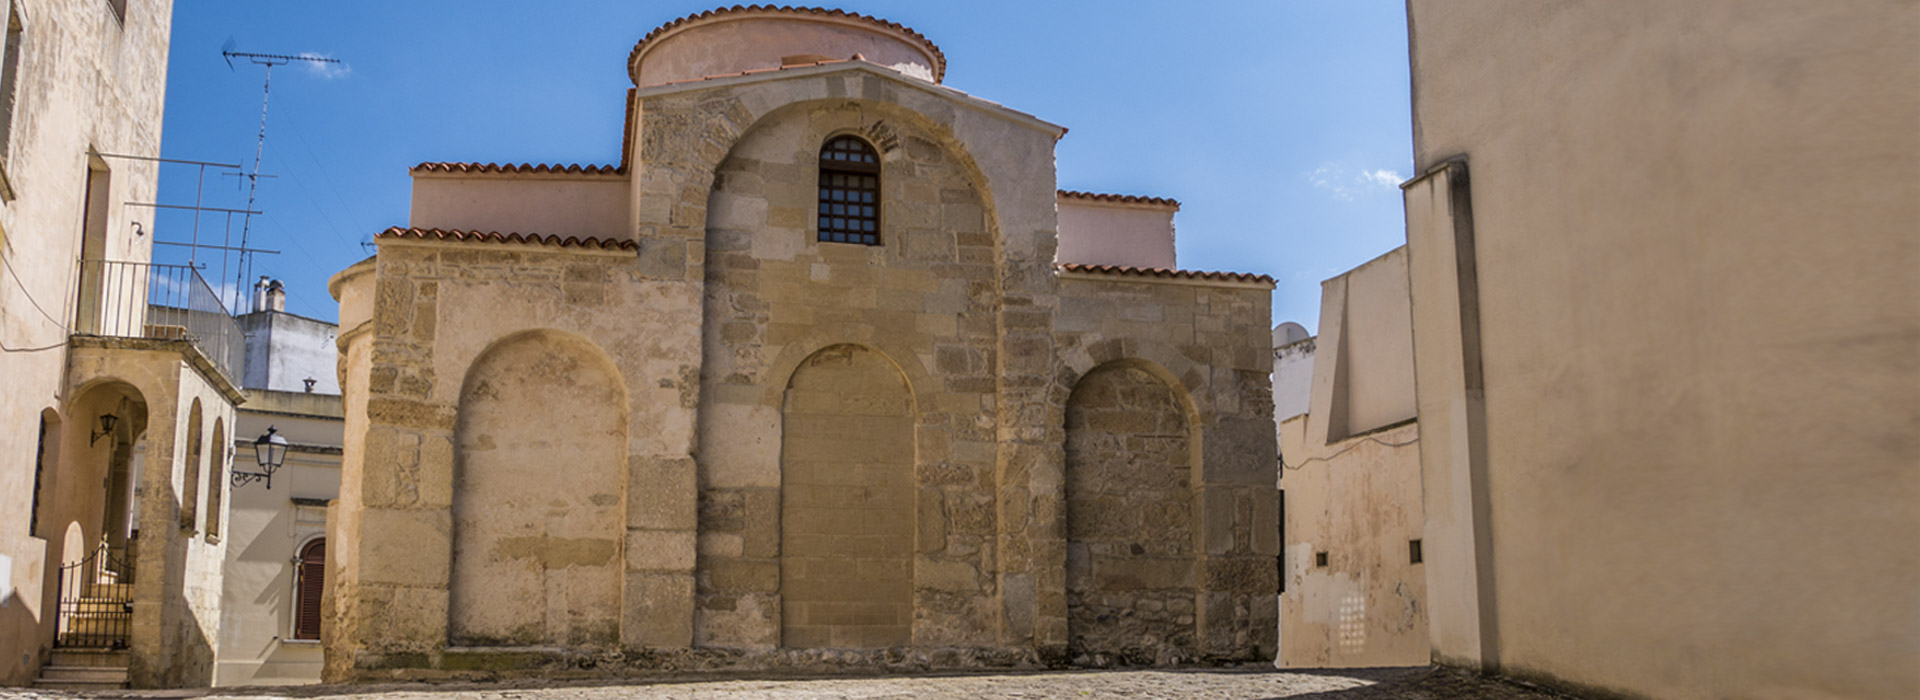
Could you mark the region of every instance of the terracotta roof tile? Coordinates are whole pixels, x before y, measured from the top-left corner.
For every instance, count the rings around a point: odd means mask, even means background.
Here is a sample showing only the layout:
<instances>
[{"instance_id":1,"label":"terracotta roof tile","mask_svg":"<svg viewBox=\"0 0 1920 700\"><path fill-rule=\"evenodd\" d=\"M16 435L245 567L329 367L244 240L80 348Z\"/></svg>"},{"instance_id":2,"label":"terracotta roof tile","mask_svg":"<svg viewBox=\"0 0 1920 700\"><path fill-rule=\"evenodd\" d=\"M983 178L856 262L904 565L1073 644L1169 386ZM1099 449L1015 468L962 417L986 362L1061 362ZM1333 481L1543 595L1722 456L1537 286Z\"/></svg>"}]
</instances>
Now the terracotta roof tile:
<instances>
[{"instance_id":1,"label":"terracotta roof tile","mask_svg":"<svg viewBox=\"0 0 1920 700\"><path fill-rule=\"evenodd\" d=\"M945 69L945 56L937 45L920 33L899 23L867 15L829 8L764 5L733 5L682 17L666 23L647 33L633 48L628 59L629 75L637 87L638 79L637 60L648 42L680 26L717 17L734 14L804 14L857 20L901 32L921 43L934 57L934 83L943 81Z\"/></svg>"},{"instance_id":2,"label":"terracotta roof tile","mask_svg":"<svg viewBox=\"0 0 1920 700\"><path fill-rule=\"evenodd\" d=\"M1181 206L1176 199L1147 196L1095 193L1067 190L1057 190L1058 196L1065 198L1107 202L1135 204L1144 204L1171 207L1177 209Z\"/></svg>"},{"instance_id":3,"label":"terracotta roof tile","mask_svg":"<svg viewBox=\"0 0 1920 700\"><path fill-rule=\"evenodd\" d=\"M1092 265L1072 263L1059 263L1055 265L1057 270L1070 272L1173 279L1193 279L1253 283L1275 284L1275 279L1270 276L1261 274L1229 272L1218 272L1109 265Z\"/></svg>"},{"instance_id":4,"label":"terracotta roof tile","mask_svg":"<svg viewBox=\"0 0 1920 700\"><path fill-rule=\"evenodd\" d=\"M450 230L392 227L376 235L375 239L443 240L488 243L516 243L565 247L593 248L608 250L638 250L638 244L631 240L619 240L590 237L583 238L548 235Z\"/></svg>"},{"instance_id":5,"label":"terracotta roof tile","mask_svg":"<svg viewBox=\"0 0 1920 700\"><path fill-rule=\"evenodd\" d=\"M410 173L510 174L565 174L588 175L616 175L625 173L624 167L611 165L549 164L506 164L463 162L424 162L410 168Z\"/></svg>"}]
</instances>

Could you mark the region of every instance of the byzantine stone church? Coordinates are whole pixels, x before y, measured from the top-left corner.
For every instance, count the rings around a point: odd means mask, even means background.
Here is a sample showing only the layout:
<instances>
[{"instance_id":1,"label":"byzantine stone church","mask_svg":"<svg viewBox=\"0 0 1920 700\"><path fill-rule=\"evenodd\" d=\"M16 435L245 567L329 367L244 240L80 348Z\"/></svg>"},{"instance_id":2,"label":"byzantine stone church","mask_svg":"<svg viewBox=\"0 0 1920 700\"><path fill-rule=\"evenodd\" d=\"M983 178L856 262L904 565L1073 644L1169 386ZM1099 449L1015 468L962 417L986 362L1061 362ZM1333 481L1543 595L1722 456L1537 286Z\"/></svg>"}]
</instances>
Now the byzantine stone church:
<instances>
[{"instance_id":1,"label":"byzantine stone church","mask_svg":"<svg viewBox=\"0 0 1920 700\"><path fill-rule=\"evenodd\" d=\"M330 509L325 639L327 680L545 675L582 669L940 668L1193 663L1274 658L1278 539L1268 277L1177 269L1171 199L1061 191L1055 182L1055 145L1066 128L941 85L946 59L933 42L901 24L836 10L754 6L714 10L661 25L634 45L618 165L421 164L413 168L411 221L376 235L377 255L336 274L346 431L340 497Z\"/></svg>"}]
</instances>

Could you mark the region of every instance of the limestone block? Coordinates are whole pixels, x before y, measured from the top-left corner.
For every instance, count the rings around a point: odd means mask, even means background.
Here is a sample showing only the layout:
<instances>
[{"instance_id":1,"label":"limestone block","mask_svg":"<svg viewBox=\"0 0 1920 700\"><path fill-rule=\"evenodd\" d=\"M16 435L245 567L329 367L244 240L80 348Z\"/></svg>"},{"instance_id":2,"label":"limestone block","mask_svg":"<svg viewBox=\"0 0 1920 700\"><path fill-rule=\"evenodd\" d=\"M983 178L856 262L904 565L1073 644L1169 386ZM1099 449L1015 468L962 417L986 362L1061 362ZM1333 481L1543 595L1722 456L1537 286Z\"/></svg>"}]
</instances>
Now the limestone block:
<instances>
[{"instance_id":1,"label":"limestone block","mask_svg":"<svg viewBox=\"0 0 1920 700\"><path fill-rule=\"evenodd\" d=\"M696 552L696 536L692 530L655 530L629 529L626 534L626 566L628 571L691 571L694 567Z\"/></svg>"},{"instance_id":2,"label":"limestone block","mask_svg":"<svg viewBox=\"0 0 1920 700\"><path fill-rule=\"evenodd\" d=\"M621 645L627 648L677 648L691 645L694 614L694 585L692 574L630 573L626 575L621 631Z\"/></svg>"},{"instance_id":3,"label":"limestone block","mask_svg":"<svg viewBox=\"0 0 1920 700\"><path fill-rule=\"evenodd\" d=\"M702 407L702 422L700 460L702 483L710 487L733 488L756 487L775 487L779 486L780 434L780 410L776 407L719 402L713 402Z\"/></svg>"},{"instance_id":4,"label":"limestone block","mask_svg":"<svg viewBox=\"0 0 1920 700\"><path fill-rule=\"evenodd\" d=\"M780 564L776 561L739 559L735 560L718 559L702 565L708 575L709 586L712 591L726 593L780 593L782 584Z\"/></svg>"},{"instance_id":5,"label":"limestone block","mask_svg":"<svg viewBox=\"0 0 1920 700\"><path fill-rule=\"evenodd\" d=\"M629 528L694 531L697 527L696 468L692 458L634 455L629 458L628 503L627 524Z\"/></svg>"},{"instance_id":6,"label":"limestone block","mask_svg":"<svg viewBox=\"0 0 1920 700\"><path fill-rule=\"evenodd\" d=\"M443 544L451 541L451 511L439 509L421 510L399 510L369 507L361 512L362 533L378 533L361 539L357 554L362 583L425 587L445 586L448 579L451 549Z\"/></svg>"},{"instance_id":7,"label":"limestone block","mask_svg":"<svg viewBox=\"0 0 1920 700\"><path fill-rule=\"evenodd\" d=\"M434 587L402 587L392 589L387 605L387 627L380 630L387 639L417 648L430 648L442 645L446 642L449 598L447 589Z\"/></svg>"}]
</instances>

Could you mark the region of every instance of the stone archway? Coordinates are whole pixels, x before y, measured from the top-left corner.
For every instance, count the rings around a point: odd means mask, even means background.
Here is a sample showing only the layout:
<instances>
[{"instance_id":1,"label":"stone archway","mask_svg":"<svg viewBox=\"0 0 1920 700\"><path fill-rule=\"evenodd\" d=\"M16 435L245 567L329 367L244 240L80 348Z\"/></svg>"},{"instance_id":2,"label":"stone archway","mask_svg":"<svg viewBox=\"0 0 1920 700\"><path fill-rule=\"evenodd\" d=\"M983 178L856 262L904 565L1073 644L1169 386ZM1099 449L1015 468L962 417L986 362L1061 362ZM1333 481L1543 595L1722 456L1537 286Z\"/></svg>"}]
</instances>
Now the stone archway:
<instances>
[{"instance_id":1,"label":"stone archway","mask_svg":"<svg viewBox=\"0 0 1920 700\"><path fill-rule=\"evenodd\" d=\"M470 368L461 393L455 439L449 617L449 640L453 645L615 647L620 643L626 512L627 398L618 370L592 342L556 332L539 331L509 337L486 350Z\"/></svg>"},{"instance_id":2,"label":"stone archway","mask_svg":"<svg viewBox=\"0 0 1920 700\"><path fill-rule=\"evenodd\" d=\"M854 345L838 345L822 349L800 364L789 381L783 403L781 541L782 645L791 648L879 648L907 644L911 642L915 489L913 422L914 405L906 378L888 358L873 349Z\"/></svg>"},{"instance_id":3,"label":"stone archway","mask_svg":"<svg viewBox=\"0 0 1920 700\"><path fill-rule=\"evenodd\" d=\"M1152 371L1132 363L1118 362L1100 366L1082 377L1069 396L1066 413L1065 511L1067 544L1066 575L1069 654L1079 663L1167 664L1197 656L1196 513L1194 496L1197 477L1193 423L1184 398Z\"/></svg>"}]
</instances>

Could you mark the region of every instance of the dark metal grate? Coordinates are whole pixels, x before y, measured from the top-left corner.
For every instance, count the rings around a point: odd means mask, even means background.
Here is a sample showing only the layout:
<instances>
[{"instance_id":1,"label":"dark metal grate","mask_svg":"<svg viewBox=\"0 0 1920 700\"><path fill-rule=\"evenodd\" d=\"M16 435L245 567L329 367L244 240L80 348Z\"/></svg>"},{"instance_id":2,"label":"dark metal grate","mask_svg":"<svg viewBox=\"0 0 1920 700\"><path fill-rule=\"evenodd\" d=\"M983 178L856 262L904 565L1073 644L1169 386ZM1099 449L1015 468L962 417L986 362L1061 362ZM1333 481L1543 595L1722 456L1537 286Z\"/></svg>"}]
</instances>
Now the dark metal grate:
<instances>
[{"instance_id":1,"label":"dark metal grate","mask_svg":"<svg viewBox=\"0 0 1920 700\"><path fill-rule=\"evenodd\" d=\"M870 245L879 245L879 182L880 166L877 154L869 144L857 137L843 136L829 141L820 152L818 223L818 240L822 242L852 243Z\"/></svg>"}]
</instances>

